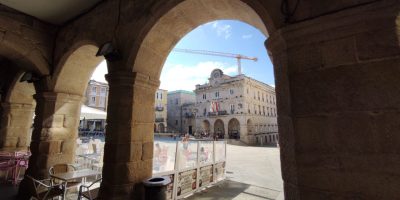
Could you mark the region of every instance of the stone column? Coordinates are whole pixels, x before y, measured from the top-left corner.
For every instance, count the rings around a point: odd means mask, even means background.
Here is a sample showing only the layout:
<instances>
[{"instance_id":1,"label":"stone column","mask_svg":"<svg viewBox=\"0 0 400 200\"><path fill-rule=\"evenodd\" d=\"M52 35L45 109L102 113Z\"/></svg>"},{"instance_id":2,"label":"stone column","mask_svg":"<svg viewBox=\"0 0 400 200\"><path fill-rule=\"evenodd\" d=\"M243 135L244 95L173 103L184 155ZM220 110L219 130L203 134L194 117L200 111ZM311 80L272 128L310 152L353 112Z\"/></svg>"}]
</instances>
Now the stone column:
<instances>
[{"instance_id":1,"label":"stone column","mask_svg":"<svg viewBox=\"0 0 400 200\"><path fill-rule=\"evenodd\" d=\"M228 122L227 120L223 120L224 129L223 132L224 130L223 135L224 139L229 139L228 130L229 127Z\"/></svg>"},{"instance_id":2,"label":"stone column","mask_svg":"<svg viewBox=\"0 0 400 200\"><path fill-rule=\"evenodd\" d=\"M398 172L400 168L399 145L400 138L399 129L400 90L398 89L400 73L400 49L396 31L395 20L400 11L398 1L382 1L346 10L288 26L272 34L266 43L268 49L272 54L275 74L281 154L282 172L284 183L285 199L307 200L320 199L395 199L400 196L400 192L397 188L400 183Z\"/></svg>"},{"instance_id":3,"label":"stone column","mask_svg":"<svg viewBox=\"0 0 400 200\"><path fill-rule=\"evenodd\" d=\"M48 177L48 169L55 164L64 163L73 163L75 154L76 144L76 140L78 136L79 117L82 98L82 96L63 93L45 92L39 92L33 96L35 97L37 103L35 111L36 115L34 122L34 126L30 148L31 148L32 155L29 161L29 166L26 173L39 179L46 178ZM25 195L29 193L30 182L24 179L21 183L19 189L19 199L25 199Z\"/></svg>"},{"instance_id":4,"label":"stone column","mask_svg":"<svg viewBox=\"0 0 400 200\"><path fill-rule=\"evenodd\" d=\"M26 150L29 145L31 133L31 129L33 120L32 121L35 105L30 104L14 103L1 103L2 111L0 130L0 148L5 149L22 149Z\"/></svg>"},{"instance_id":5,"label":"stone column","mask_svg":"<svg viewBox=\"0 0 400 200\"><path fill-rule=\"evenodd\" d=\"M120 72L113 72L107 75L107 79L110 85L107 124L105 143L103 177L100 193L101 199L106 199L110 200L117 199L140 199L143 195L143 188L141 183L143 180L152 176L153 138L154 115L154 95L159 85L159 81L151 80L148 76L135 72L124 71Z\"/></svg>"}]
</instances>

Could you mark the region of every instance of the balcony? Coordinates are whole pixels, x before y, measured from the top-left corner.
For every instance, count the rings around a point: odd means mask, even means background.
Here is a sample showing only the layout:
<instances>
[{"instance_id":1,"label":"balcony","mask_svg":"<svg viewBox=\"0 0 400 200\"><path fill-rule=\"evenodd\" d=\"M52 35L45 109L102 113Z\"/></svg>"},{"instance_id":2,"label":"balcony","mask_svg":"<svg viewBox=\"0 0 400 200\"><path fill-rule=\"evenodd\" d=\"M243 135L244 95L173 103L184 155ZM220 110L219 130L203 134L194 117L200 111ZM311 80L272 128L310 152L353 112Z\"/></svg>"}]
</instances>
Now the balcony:
<instances>
[{"instance_id":1,"label":"balcony","mask_svg":"<svg viewBox=\"0 0 400 200\"><path fill-rule=\"evenodd\" d=\"M160 106L156 106L155 109L157 111L163 111L164 109L164 107Z\"/></svg>"},{"instance_id":2,"label":"balcony","mask_svg":"<svg viewBox=\"0 0 400 200\"><path fill-rule=\"evenodd\" d=\"M185 115L185 118L193 118L196 116L192 113L185 113L184 117Z\"/></svg>"},{"instance_id":3,"label":"balcony","mask_svg":"<svg viewBox=\"0 0 400 200\"><path fill-rule=\"evenodd\" d=\"M228 112L225 110L221 111L215 112L208 112L208 116L217 116L224 115L228 115Z\"/></svg>"},{"instance_id":4,"label":"balcony","mask_svg":"<svg viewBox=\"0 0 400 200\"><path fill-rule=\"evenodd\" d=\"M164 122L164 118L157 118L156 117L155 122Z\"/></svg>"}]
</instances>

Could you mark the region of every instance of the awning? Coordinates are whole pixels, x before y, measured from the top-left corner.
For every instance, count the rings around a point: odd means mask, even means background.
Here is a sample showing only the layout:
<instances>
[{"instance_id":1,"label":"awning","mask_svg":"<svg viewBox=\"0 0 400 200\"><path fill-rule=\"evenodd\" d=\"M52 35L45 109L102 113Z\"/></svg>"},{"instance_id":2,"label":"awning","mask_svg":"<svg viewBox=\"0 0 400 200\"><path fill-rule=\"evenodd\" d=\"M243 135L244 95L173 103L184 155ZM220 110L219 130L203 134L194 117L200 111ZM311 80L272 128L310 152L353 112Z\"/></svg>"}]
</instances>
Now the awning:
<instances>
[{"instance_id":1,"label":"awning","mask_svg":"<svg viewBox=\"0 0 400 200\"><path fill-rule=\"evenodd\" d=\"M82 105L81 108L81 112L80 117L81 121L83 119L106 119L107 117L107 113L104 111L97 109L89 107L85 105Z\"/></svg>"}]
</instances>

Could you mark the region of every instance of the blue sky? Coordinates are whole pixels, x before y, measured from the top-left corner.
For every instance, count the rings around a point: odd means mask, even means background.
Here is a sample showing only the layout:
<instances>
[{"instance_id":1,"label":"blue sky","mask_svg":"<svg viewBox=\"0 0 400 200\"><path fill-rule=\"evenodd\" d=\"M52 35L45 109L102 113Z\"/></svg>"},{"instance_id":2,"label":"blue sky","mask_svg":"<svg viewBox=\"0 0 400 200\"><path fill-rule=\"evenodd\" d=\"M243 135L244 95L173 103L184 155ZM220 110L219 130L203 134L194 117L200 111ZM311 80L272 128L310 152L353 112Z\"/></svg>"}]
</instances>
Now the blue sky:
<instances>
[{"instance_id":1,"label":"blue sky","mask_svg":"<svg viewBox=\"0 0 400 200\"><path fill-rule=\"evenodd\" d=\"M242 73L248 76L274 86L274 80L272 64L264 47L265 35L255 28L245 23L239 21L225 20L219 20L199 26L189 33L177 43L176 48L224 52L245 55L251 57L257 57L259 61L255 62L250 60L242 60ZM161 83L160 88L169 90L169 91L181 89L186 90L193 90L196 84L202 84L206 82L212 70L216 68L222 69L226 75L237 75L237 62L235 58L229 58L205 55L194 54L175 52L171 52L168 57L165 63L160 77ZM107 71L103 62L96 70L92 77L93 79L104 82L104 75Z\"/></svg>"}]
</instances>

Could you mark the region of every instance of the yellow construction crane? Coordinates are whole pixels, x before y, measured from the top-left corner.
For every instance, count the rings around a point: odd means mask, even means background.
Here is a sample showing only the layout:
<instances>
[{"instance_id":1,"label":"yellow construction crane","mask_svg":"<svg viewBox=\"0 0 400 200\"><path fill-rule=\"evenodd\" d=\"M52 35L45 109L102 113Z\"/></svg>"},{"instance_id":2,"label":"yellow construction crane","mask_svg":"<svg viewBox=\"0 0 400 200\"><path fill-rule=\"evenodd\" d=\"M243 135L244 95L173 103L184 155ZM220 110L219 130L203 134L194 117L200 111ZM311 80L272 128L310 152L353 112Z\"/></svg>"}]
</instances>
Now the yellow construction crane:
<instances>
[{"instance_id":1,"label":"yellow construction crane","mask_svg":"<svg viewBox=\"0 0 400 200\"><path fill-rule=\"evenodd\" d=\"M173 51L178 52L188 53L206 55L216 56L225 57L235 58L237 59L238 67L238 73L239 75L242 74L241 71L241 59L252 60L256 62L258 60L257 57L250 57L238 54L228 53L212 51L202 50L183 49L179 48L174 48Z\"/></svg>"}]
</instances>

